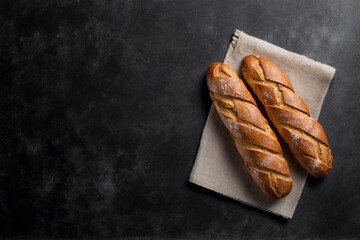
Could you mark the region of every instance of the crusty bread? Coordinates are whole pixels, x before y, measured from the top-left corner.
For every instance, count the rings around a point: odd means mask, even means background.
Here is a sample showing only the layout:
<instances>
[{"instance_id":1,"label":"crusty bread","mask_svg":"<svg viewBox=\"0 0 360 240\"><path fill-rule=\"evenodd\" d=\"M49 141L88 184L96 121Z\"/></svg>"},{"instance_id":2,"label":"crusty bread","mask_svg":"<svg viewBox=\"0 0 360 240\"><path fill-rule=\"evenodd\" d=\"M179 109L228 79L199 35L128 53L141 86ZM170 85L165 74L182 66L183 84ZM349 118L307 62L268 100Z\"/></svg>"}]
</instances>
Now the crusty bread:
<instances>
[{"instance_id":1,"label":"crusty bread","mask_svg":"<svg viewBox=\"0 0 360 240\"><path fill-rule=\"evenodd\" d=\"M282 151L276 135L269 126L267 121L257 107L254 99L242 81L238 76L230 67L222 63L216 62L209 65L207 76L207 82L211 98L216 109L222 121L230 133L235 142L236 148L244 160L245 165L249 173L256 183L266 195L275 198L281 198L286 196L291 190L293 184L288 165L282 155Z\"/></svg>"},{"instance_id":2,"label":"crusty bread","mask_svg":"<svg viewBox=\"0 0 360 240\"><path fill-rule=\"evenodd\" d=\"M308 171L313 177L323 177L327 175L332 167L332 156L327 137L321 124L316 120L310 117L310 113L307 105L302 98L295 94L292 84L285 74L273 63L264 57L255 55L248 55L243 59L242 66L242 73L245 79L264 106L270 119L289 146L300 165Z\"/></svg>"}]
</instances>

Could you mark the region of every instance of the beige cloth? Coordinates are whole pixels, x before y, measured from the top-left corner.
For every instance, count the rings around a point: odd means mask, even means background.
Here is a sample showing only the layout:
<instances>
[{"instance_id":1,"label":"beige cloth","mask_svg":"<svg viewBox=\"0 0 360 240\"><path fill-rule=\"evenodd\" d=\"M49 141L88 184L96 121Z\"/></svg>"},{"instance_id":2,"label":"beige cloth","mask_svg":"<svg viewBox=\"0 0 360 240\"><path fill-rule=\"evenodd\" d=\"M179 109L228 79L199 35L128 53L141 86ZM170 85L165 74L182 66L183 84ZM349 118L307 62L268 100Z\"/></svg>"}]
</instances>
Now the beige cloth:
<instances>
[{"instance_id":1,"label":"beige cloth","mask_svg":"<svg viewBox=\"0 0 360 240\"><path fill-rule=\"evenodd\" d=\"M211 107L202 135L198 152L190 177L189 181L198 185L257 208L288 218L292 218L297 204L301 195L306 179L307 174L301 169L288 148L284 142L280 142L286 159L289 165L293 181L293 188L290 194L285 198L278 200L269 199L257 187L246 170L241 157L238 153L230 136L213 107ZM258 54L266 57L279 66L291 81L297 94L304 98L307 103L313 118L317 119L320 113L321 107L332 79L335 73L335 69L327 65L322 64L306 57L288 51L264 41L248 35L236 29L225 58L224 62L233 68L236 72L240 73L240 65L244 56L251 54Z\"/></svg>"}]
</instances>

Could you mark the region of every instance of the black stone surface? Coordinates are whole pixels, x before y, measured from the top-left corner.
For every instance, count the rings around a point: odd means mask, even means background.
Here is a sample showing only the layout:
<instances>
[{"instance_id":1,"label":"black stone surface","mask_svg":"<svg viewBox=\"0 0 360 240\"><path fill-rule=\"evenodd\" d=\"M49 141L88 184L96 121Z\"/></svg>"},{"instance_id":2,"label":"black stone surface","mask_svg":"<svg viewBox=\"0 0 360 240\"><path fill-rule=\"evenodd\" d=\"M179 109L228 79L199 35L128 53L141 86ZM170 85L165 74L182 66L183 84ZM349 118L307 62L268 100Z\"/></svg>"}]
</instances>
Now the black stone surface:
<instances>
[{"instance_id":1,"label":"black stone surface","mask_svg":"<svg viewBox=\"0 0 360 240\"><path fill-rule=\"evenodd\" d=\"M356 1L180 1L140 0L124 1L106 0L72 1L68 0L8 1L0 1L0 161L0 237L75 238L119 238L250 239L276 238L287 239L329 239L356 238L360 236L360 163L359 159L360 133L359 121L360 61L360 3ZM337 71L329 90L319 119L327 133L334 155L333 171L325 180L308 179L293 219L287 220L252 208L188 183L188 179L195 157L210 105L205 79L205 71L210 61L222 61L235 28L290 50L335 67Z\"/></svg>"}]
</instances>

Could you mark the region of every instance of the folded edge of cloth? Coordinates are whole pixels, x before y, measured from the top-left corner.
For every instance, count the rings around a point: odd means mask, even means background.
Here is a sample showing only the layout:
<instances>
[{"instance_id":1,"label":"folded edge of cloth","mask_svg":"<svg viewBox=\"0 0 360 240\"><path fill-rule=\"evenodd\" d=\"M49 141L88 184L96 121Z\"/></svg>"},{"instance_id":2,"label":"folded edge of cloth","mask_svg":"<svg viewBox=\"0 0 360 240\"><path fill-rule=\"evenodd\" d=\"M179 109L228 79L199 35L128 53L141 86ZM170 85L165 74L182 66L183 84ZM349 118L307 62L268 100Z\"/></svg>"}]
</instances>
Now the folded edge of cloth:
<instances>
[{"instance_id":1,"label":"folded edge of cloth","mask_svg":"<svg viewBox=\"0 0 360 240\"><path fill-rule=\"evenodd\" d=\"M286 197L279 200L270 199L263 194L254 183L244 166L242 158L238 153L231 138L212 105L202 135L197 155L188 181L256 208L276 214L288 219L292 218L306 181L306 172L302 170L294 158L286 144L280 138L280 142L284 153L284 157L288 162L294 182L292 192ZM290 79L294 87L297 94L304 98L308 105L312 116L317 119L320 113L321 107L332 79L335 73L335 69L327 65L317 62L306 57L286 50L260 39L250 36L236 29L225 58L224 62L232 67L236 72L240 73L240 67L243 57L249 54L256 54L265 56L278 65Z\"/></svg>"}]
</instances>

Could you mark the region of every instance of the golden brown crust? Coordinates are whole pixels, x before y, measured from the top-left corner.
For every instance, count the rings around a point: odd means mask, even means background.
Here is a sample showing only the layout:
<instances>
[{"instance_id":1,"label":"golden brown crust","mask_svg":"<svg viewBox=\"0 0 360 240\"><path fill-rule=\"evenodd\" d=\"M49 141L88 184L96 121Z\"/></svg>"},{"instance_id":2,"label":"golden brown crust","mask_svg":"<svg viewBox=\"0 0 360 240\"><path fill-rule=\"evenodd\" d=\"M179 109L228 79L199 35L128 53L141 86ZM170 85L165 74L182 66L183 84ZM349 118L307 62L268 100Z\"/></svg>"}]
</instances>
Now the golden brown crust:
<instances>
[{"instance_id":1,"label":"golden brown crust","mask_svg":"<svg viewBox=\"0 0 360 240\"><path fill-rule=\"evenodd\" d=\"M236 147L239 153L243 157L247 170L256 183L265 194L274 198L282 198L289 194L292 188L292 181L287 163L283 157L280 145L275 134L269 126L267 121L262 115L260 111L257 107L255 101L250 93L238 76L230 67L222 63L217 62L210 64L208 69L207 82L214 105L223 123L229 131L235 142Z\"/></svg>"},{"instance_id":2,"label":"golden brown crust","mask_svg":"<svg viewBox=\"0 0 360 240\"><path fill-rule=\"evenodd\" d=\"M327 175L332 167L332 155L324 129L318 121L310 117L310 113L306 104L302 98L295 94L293 87L290 81L280 69L280 68L264 57L255 55L250 55L243 58L242 68L242 72L245 79L264 106L269 117L289 146L299 163L314 177L323 177Z\"/></svg>"}]
</instances>

